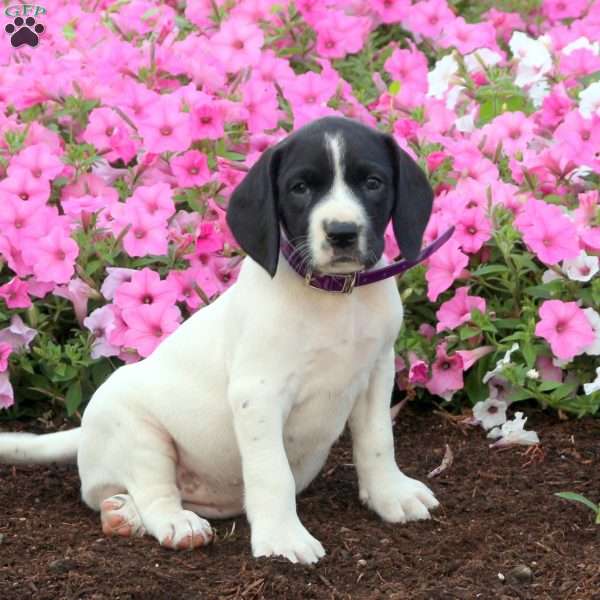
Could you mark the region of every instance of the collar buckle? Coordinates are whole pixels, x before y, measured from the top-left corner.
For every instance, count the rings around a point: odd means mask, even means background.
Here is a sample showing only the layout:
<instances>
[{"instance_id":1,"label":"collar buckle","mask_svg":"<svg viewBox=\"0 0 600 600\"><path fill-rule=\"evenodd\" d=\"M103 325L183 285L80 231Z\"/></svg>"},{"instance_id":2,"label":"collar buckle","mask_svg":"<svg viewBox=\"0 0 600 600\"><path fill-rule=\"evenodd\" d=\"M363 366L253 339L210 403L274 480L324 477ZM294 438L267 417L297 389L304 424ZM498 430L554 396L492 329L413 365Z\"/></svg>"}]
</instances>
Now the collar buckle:
<instances>
[{"instance_id":1,"label":"collar buckle","mask_svg":"<svg viewBox=\"0 0 600 600\"><path fill-rule=\"evenodd\" d=\"M342 274L332 274L326 276L328 277L333 277L337 279L343 279L344 281L341 289L327 289L320 287L317 283L313 281L313 271L309 268L306 273L304 279L307 286L317 290L329 293L350 294L353 290L357 282L358 272L351 273L346 275Z\"/></svg>"}]
</instances>

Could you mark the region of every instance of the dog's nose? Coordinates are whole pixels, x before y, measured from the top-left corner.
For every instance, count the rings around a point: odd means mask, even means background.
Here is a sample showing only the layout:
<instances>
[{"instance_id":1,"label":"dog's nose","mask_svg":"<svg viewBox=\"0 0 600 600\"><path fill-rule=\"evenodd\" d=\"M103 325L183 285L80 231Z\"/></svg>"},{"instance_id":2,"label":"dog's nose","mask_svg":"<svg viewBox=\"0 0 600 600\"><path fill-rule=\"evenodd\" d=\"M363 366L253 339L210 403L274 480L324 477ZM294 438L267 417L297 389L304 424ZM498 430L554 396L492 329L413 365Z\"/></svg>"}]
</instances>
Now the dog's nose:
<instances>
[{"instance_id":1,"label":"dog's nose","mask_svg":"<svg viewBox=\"0 0 600 600\"><path fill-rule=\"evenodd\" d=\"M355 245L358 239L358 227L355 223L349 222L341 222L333 221L325 226L325 231L327 240L333 247L340 248L347 248Z\"/></svg>"}]
</instances>

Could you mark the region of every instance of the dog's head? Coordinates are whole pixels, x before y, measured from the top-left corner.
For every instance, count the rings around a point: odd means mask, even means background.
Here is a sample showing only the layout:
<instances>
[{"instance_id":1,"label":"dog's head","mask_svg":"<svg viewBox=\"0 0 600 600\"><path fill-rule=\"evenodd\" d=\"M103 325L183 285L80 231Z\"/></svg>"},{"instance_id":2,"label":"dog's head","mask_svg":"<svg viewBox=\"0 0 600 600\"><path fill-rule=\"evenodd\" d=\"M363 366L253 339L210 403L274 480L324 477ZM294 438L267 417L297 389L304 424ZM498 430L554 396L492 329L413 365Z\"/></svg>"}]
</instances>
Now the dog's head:
<instances>
[{"instance_id":1,"label":"dog's head","mask_svg":"<svg viewBox=\"0 0 600 600\"><path fill-rule=\"evenodd\" d=\"M313 270L323 273L350 273L373 267L381 257L384 247L384 232L391 218L396 239L404 258L414 259L420 250L424 231L431 213L433 193L424 173L408 154L401 149L392 137L346 118L326 117L306 125L263 153L231 196L227 216L229 227L243 250L273 276L277 269L281 228Z\"/></svg>"}]
</instances>

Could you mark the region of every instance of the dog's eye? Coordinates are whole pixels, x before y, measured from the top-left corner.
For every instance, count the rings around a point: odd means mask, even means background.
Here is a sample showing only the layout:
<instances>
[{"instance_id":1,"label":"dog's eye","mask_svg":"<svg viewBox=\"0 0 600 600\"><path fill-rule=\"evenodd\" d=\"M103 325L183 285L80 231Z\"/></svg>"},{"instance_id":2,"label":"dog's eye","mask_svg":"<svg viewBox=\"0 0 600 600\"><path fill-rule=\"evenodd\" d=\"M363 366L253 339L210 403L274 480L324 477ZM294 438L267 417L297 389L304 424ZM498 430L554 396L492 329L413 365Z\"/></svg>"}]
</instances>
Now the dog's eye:
<instances>
[{"instance_id":1,"label":"dog's eye","mask_svg":"<svg viewBox=\"0 0 600 600\"><path fill-rule=\"evenodd\" d=\"M374 176L369 176L365 181L365 186L367 190L374 191L378 190L382 187L383 183L378 177Z\"/></svg>"},{"instance_id":2,"label":"dog's eye","mask_svg":"<svg viewBox=\"0 0 600 600\"><path fill-rule=\"evenodd\" d=\"M303 182L298 182L291 187L291 192L297 195L304 195L308 193L309 189L309 187Z\"/></svg>"}]
</instances>

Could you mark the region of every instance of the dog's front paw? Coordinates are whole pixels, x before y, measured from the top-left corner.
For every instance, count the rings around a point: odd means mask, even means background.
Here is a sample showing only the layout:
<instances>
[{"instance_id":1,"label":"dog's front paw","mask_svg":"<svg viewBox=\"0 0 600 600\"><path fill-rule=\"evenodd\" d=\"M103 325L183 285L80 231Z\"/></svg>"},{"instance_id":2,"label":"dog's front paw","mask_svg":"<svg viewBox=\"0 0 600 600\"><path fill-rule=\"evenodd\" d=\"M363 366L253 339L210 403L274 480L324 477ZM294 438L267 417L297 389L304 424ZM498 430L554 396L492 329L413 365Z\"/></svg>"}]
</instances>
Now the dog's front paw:
<instances>
[{"instance_id":1,"label":"dog's front paw","mask_svg":"<svg viewBox=\"0 0 600 600\"><path fill-rule=\"evenodd\" d=\"M381 484L377 489L361 494L361 499L385 521L402 523L410 521L429 519L430 515L429 511L437 507L439 503L429 488L420 481L401 475Z\"/></svg>"},{"instance_id":2,"label":"dog's front paw","mask_svg":"<svg viewBox=\"0 0 600 600\"><path fill-rule=\"evenodd\" d=\"M265 527L253 527L252 536L252 551L254 557L283 556L293 563L314 564L325 555L325 550L319 541L310 534L300 521L296 520L288 523L278 524Z\"/></svg>"}]
</instances>

